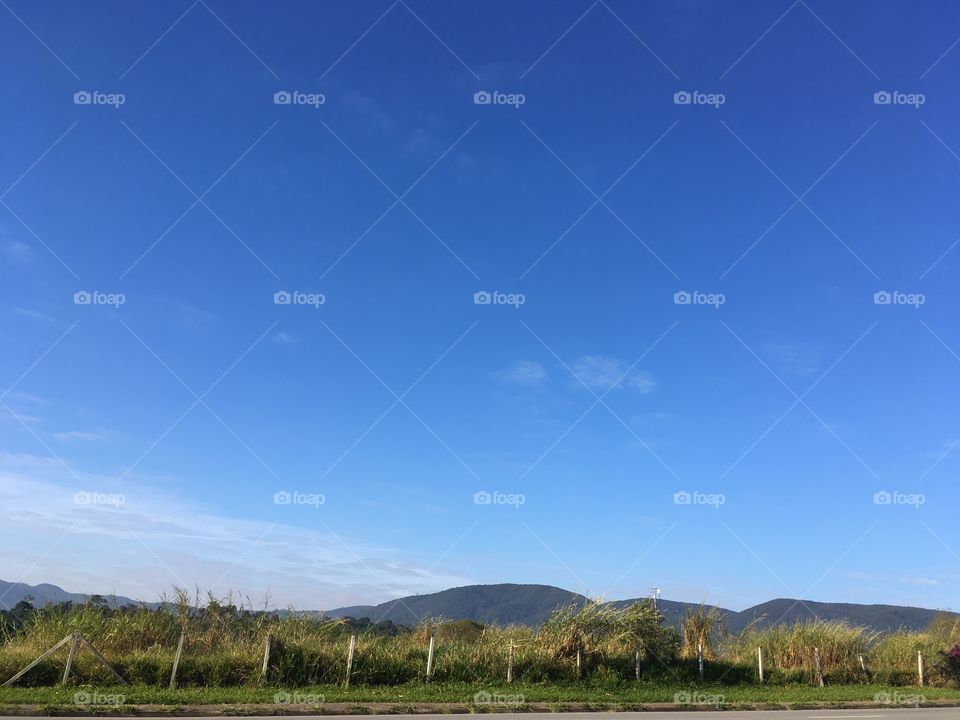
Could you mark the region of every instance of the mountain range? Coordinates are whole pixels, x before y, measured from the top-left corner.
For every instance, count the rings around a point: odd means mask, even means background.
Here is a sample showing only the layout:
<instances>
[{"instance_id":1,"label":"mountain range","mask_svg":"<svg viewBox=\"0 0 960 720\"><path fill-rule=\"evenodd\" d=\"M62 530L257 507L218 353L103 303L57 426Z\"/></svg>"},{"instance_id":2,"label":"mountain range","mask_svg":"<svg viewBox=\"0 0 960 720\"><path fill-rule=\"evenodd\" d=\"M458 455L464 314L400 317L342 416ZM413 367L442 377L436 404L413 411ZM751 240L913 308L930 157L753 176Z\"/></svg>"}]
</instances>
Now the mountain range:
<instances>
[{"instance_id":1,"label":"mountain range","mask_svg":"<svg viewBox=\"0 0 960 720\"><path fill-rule=\"evenodd\" d=\"M367 617L375 622L385 619L400 624L411 625L422 619L441 617L448 620L469 619L486 624L536 626L542 624L557 607L571 603L581 605L590 601L585 596L553 586L514 584L461 586L439 592L396 599L374 606L365 605L338 608L324 612L329 617ZM780 598L762 603L739 612L720 607L726 629L735 634L754 622L758 627L816 619L839 620L885 632L899 629L924 630L940 611L906 606L814 602ZM688 608L697 608L698 604L659 599L657 605L665 617L665 623L676 626ZM612 601L615 607L626 607L644 598Z\"/></svg>"},{"instance_id":2,"label":"mountain range","mask_svg":"<svg viewBox=\"0 0 960 720\"><path fill-rule=\"evenodd\" d=\"M368 618L374 622L389 620L397 624L411 626L425 618L443 618L447 620L470 619L484 624L537 626L543 623L556 608L572 603L582 605L590 601L585 596L553 586L529 584L494 584L459 587L434 593L404 597L376 605L349 606L317 612L328 617ZM814 619L843 620L879 631L893 631L898 629L923 630L940 611L906 606L816 602L779 598L739 611L717 608L723 614L725 627L731 632L738 632L753 622L759 627ZM84 603L90 595L68 592L53 584L30 585L0 581L0 609L9 609L21 600L29 599L35 607L65 602ZM664 613L666 624L677 625L687 608L695 608L698 604L659 599L658 608ZM111 607L141 604L125 596L103 595L104 601ZM626 607L642 598L612 601L615 607Z\"/></svg>"},{"instance_id":3,"label":"mountain range","mask_svg":"<svg viewBox=\"0 0 960 720\"><path fill-rule=\"evenodd\" d=\"M43 607L47 605L69 602L78 603L85 603L92 596L88 594L68 592L56 585L44 583L32 586L21 582L9 582L0 580L0 609L8 610L22 600L29 600L34 607ZM104 594L103 598L110 607L118 607L126 605L136 605L140 603L128 597Z\"/></svg>"}]
</instances>

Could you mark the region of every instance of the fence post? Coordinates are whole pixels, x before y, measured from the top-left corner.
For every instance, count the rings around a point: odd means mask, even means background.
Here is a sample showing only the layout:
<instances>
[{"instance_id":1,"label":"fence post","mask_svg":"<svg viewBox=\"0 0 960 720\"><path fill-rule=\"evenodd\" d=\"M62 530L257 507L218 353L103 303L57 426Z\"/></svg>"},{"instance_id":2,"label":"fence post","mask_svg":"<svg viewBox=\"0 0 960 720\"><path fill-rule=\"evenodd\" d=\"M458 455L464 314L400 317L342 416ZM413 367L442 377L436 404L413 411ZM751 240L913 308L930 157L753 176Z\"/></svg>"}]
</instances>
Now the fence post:
<instances>
[{"instance_id":1,"label":"fence post","mask_svg":"<svg viewBox=\"0 0 960 720\"><path fill-rule=\"evenodd\" d=\"M426 672L426 681L430 682L432 675L434 658L435 638L431 635L429 642L427 665Z\"/></svg>"},{"instance_id":2,"label":"fence post","mask_svg":"<svg viewBox=\"0 0 960 720\"><path fill-rule=\"evenodd\" d=\"M272 632L268 632L265 643L264 651L260 681L263 682L267 677L273 637Z\"/></svg>"},{"instance_id":3,"label":"fence post","mask_svg":"<svg viewBox=\"0 0 960 720\"><path fill-rule=\"evenodd\" d=\"M514 645L511 643L509 647L508 663L507 672L507 676L506 680L508 684L512 683L513 679L514 657Z\"/></svg>"},{"instance_id":4,"label":"fence post","mask_svg":"<svg viewBox=\"0 0 960 720\"><path fill-rule=\"evenodd\" d=\"M703 682L704 678L704 650L702 642L698 642L698 646L697 650L698 656L698 674L700 682Z\"/></svg>"},{"instance_id":5,"label":"fence post","mask_svg":"<svg viewBox=\"0 0 960 720\"><path fill-rule=\"evenodd\" d=\"M918 664L918 668L919 686L924 687L924 665L922 653L918 650L917 656Z\"/></svg>"},{"instance_id":6,"label":"fence post","mask_svg":"<svg viewBox=\"0 0 960 720\"><path fill-rule=\"evenodd\" d=\"M819 649L815 647L814 650L815 672L815 678L817 683L820 687L824 687L824 681L822 673L821 661L819 651Z\"/></svg>"},{"instance_id":7,"label":"fence post","mask_svg":"<svg viewBox=\"0 0 960 720\"><path fill-rule=\"evenodd\" d=\"M758 660L758 664L759 680L761 684L764 682L764 675L763 660L762 647L758 645L757 652Z\"/></svg>"},{"instance_id":8,"label":"fence post","mask_svg":"<svg viewBox=\"0 0 960 720\"><path fill-rule=\"evenodd\" d=\"M72 635L68 635L46 651L12 677L3 683L3 687L10 686L32 669L44 660L53 654L72 639Z\"/></svg>"},{"instance_id":9,"label":"fence post","mask_svg":"<svg viewBox=\"0 0 960 720\"><path fill-rule=\"evenodd\" d=\"M344 686L345 688L349 688L350 680L353 666L355 649L356 647L356 635L351 635L349 644L347 660L346 675Z\"/></svg>"},{"instance_id":10,"label":"fence post","mask_svg":"<svg viewBox=\"0 0 960 720\"><path fill-rule=\"evenodd\" d=\"M865 665L865 661L863 656L862 653L857 655L858 656L861 668L864 675L867 675L867 670Z\"/></svg>"},{"instance_id":11,"label":"fence post","mask_svg":"<svg viewBox=\"0 0 960 720\"><path fill-rule=\"evenodd\" d=\"M581 679L582 669L582 656L580 648L578 646L576 657L576 675L577 679Z\"/></svg>"},{"instance_id":12,"label":"fence post","mask_svg":"<svg viewBox=\"0 0 960 720\"><path fill-rule=\"evenodd\" d=\"M635 679L639 681L641 677L641 645L637 643L635 650Z\"/></svg>"},{"instance_id":13,"label":"fence post","mask_svg":"<svg viewBox=\"0 0 960 720\"><path fill-rule=\"evenodd\" d=\"M71 638L71 642L68 656L61 684L66 685L70 675L77 650L79 641L79 634L75 631L74 631Z\"/></svg>"},{"instance_id":14,"label":"fence post","mask_svg":"<svg viewBox=\"0 0 960 720\"><path fill-rule=\"evenodd\" d=\"M175 689L176 685L176 677L185 639L185 633L181 632L178 643L174 659L169 684L169 689Z\"/></svg>"}]
</instances>

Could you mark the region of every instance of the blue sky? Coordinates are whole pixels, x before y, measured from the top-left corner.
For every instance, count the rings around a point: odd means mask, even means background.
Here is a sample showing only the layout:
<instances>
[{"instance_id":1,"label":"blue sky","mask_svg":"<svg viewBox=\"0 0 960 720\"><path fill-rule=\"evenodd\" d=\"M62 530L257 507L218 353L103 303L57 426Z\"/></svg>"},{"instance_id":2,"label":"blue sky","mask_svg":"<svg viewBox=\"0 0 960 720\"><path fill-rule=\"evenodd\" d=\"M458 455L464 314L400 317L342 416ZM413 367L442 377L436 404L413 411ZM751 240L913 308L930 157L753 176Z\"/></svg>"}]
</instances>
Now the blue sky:
<instances>
[{"instance_id":1,"label":"blue sky","mask_svg":"<svg viewBox=\"0 0 960 720\"><path fill-rule=\"evenodd\" d=\"M960 11L948 2L552 2L259 2L79 3L6 0L0 11L3 176L0 180L0 457L3 578L153 599L175 584L234 591L282 606L328 608L477 582L542 582L615 599L646 595L655 584L670 598L742 608L773 597L957 607L960 338L958 326L960 135L957 129Z\"/></svg>"}]
</instances>

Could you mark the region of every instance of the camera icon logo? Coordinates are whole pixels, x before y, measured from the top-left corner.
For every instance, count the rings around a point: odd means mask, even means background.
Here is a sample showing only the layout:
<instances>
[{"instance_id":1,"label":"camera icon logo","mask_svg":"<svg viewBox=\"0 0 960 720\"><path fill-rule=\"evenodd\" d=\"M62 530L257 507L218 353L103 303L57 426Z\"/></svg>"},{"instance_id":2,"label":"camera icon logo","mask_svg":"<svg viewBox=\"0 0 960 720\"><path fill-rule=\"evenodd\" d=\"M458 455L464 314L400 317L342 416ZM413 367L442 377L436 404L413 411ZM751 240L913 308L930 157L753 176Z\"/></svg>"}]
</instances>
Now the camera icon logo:
<instances>
[{"instance_id":1,"label":"camera icon logo","mask_svg":"<svg viewBox=\"0 0 960 720\"><path fill-rule=\"evenodd\" d=\"M892 504L893 497L891 493L887 491L879 491L874 494L873 498L874 504L881 505L887 505Z\"/></svg>"},{"instance_id":2,"label":"camera icon logo","mask_svg":"<svg viewBox=\"0 0 960 720\"><path fill-rule=\"evenodd\" d=\"M274 504L279 505L287 505L291 504L292 500L292 494L288 491L283 490L276 492L273 496L273 500Z\"/></svg>"},{"instance_id":3,"label":"camera icon logo","mask_svg":"<svg viewBox=\"0 0 960 720\"><path fill-rule=\"evenodd\" d=\"M481 90L474 93L473 98L473 103L476 105L488 105L492 103L492 95L490 92Z\"/></svg>"},{"instance_id":4,"label":"camera icon logo","mask_svg":"<svg viewBox=\"0 0 960 720\"><path fill-rule=\"evenodd\" d=\"M874 104L879 105L887 105L891 104L892 100L892 96L890 92L886 91L879 91L874 93L873 100Z\"/></svg>"},{"instance_id":5,"label":"camera icon logo","mask_svg":"<svg viewBox=\"0 0 960 720\"><path fill-rule=\"evenodd\" d=\"M273 103L276 105L287 105L291 104L292 100L292 96L290 92L286 91L276 91L273 96Z\"/></svg>"},{"instance_id":6,"label":"camera icon logo","mask_svg":"<svg viewBox=\"0 0 960 720\"><path fill-rule=\"evenodd\" d=\"M686 291L678 291L674 293L673 302L677 305L687 305L691 304L692 296L690 292Z\"/></svg>"},{"instance_id":7,"label":"camera icon logo","mask_svg":"<svg viewBox=\"0 0 960 720\"><path fill-rule=\"evenodd\" d=\"M692 500L692 494L686 491L679 491L674 493L673 498L673 503L679 505L687 505L691 504Z\"/></svg>"},{"instance_id":8,"label":"camera icon logo","mask_svg":"<svg viewBox=\"0 0 960 720\"><path fill-rule=\"evenodd\" d=\"M474 504L481 505L488 505L492 503L492 496L490 492L486 491L479 491L473 494L473 498Z\"/></svg>"},{"instance_id":9,"label":"camera icon logo","mask_svg":"<svg viewBox=\"0 0 960 720\"><path fill-rule=\"evenodd\" d=\"M491 304L492 300L492 296L490 292L486 291L479 291L473 294L474 304L481 305L487 305Z\"/></svg>"},{"instance_id":10,"label":"camera icon logo","mask_svg":"<svg viewBox=\"0 0 960 720\"><path fill-rule=\"evenodd\" d=\"M274 293L273 300L274 304L279 305L287 305L291 304L292 300L292 294L286 291L278 291Z\"/></svg>"},{"instance_id":11,"label":"camera icon logo","mask_svg":"<svg viewBox=\"0 0 960 720\"><path fill-rule=\"evenodd\" d=\"M79 291L74 293L73 298L74 304L79 305L88 305L92 303L92 294L87 291Z\"/></svg>"},{"instance_id":12,"label":"camera icon logo","mask_svg":"<svg viewBox=\"0 0 960 720\"><path fill-rule=\"evenodd\" d=\"M78 91L73 94L73 100L74 104L79 105L87 105L91 104L92 100L92 94L87 91Z\"/></svg>"},{"instance_id":13,"label":"camera icon logo","mask_svg":"<svg viewBox=\"0 0 960 720\"><path fill-rule=\"evenodd\" d=\"M674 104L679 105L687 105L691 104L692 100L692 96L690 92L686 91L679 91L674 93L673 98Z\"/></svg>"},{"instance_id":14,"label":"camera icon logo","mask_svg":"<svg viewBox=\"0 0 960 720\"><path fill-rule=\"evenodd\" d=\"M874 304L879 305L890 305L892 302L892 294L887 291L879 291L874 293L873 300Z\"/></svg>"}]
</instances>

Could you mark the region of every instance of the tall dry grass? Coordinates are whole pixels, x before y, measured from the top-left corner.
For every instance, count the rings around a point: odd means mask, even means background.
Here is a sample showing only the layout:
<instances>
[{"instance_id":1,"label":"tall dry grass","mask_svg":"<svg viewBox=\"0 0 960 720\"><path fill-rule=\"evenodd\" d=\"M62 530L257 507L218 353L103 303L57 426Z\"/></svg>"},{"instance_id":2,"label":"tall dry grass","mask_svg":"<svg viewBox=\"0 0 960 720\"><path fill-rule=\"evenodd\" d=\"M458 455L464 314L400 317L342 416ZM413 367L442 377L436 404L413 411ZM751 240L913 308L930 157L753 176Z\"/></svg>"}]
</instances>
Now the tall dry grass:
<instances>
[{"instance_id":1,"label":"tall dry grass","mask_svg":"<svg viewBox=\"0 0 960 720\"><path fill-rule=\"evenodd\" d=\"M755 662L758 647L762 649L766 668L773 671L812 673L815 667L815 650L819 652L821 668L825 676L833 675L846 681L858 679L860 672L859 658L878 637L878 633L841 621L814 620L786 625L778 625L762 629L753 626L734 636L728 637L724 645L724 656L735 662Z\"/></svg>"}]
</instances>

